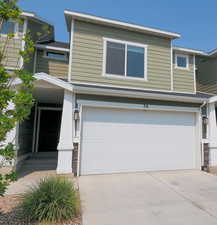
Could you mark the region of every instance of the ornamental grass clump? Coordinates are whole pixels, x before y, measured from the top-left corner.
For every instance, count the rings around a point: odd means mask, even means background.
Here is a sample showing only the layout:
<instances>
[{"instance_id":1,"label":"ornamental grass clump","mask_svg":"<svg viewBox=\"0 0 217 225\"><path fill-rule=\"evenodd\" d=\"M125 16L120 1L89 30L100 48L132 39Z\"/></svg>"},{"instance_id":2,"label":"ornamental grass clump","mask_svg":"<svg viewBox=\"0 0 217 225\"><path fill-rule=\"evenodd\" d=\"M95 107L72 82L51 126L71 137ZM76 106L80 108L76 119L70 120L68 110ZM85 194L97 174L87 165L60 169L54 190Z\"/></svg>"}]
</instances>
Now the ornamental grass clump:
<instances>
[{"instance_id":1,"label":"ornamental grass clump","mask_svg":"<svg viewBox=\"0 0 217 225\"><path fill-rule=\"evenodd\" d=\"M21 206L23 210L23 214L28 221L51 222L57 222L72 219L78 216L79 208L79 200L77 192L74 187L73 183L65 178L55 177L50 177L40 181L38 185L32 188L29 192L25 194L22 201Z\"/></svg>"}]
</instances>

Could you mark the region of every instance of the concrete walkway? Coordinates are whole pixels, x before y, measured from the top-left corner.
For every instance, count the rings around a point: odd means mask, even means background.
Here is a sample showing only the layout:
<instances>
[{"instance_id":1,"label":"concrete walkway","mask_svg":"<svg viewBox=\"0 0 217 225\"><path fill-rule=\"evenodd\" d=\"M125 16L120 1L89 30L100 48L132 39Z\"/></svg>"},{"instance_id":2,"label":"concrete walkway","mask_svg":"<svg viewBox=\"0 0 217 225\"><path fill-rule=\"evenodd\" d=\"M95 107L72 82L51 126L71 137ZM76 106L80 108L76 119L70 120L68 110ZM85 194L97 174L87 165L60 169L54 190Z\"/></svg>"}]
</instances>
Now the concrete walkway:
<instances>
[{"instance_id":1,"label":"concrete walkway","mask_svg":"<svg viewBox=\"0 0 217 225\"><path fill-rule=\"evenodd\" d=\"M54 176L56 175L56 171L54 170L55 171L50 170L50 171L35 171L28 173L20 173L17 181L10 184L6 192L6 195L13 195L22 194L26 192L32 187L36 185L40 180L45 178L49 176Z\"/></svg>"},{"instance_id":2,"label":"concrete walkway","mask_svg":"<svg viewBox=\"0 0 217 225\"><path fill-rule=\"evenodd\" d=\"M217 177L200 171L181 171L177 172L163 172L145 173L123 174L108 175L88 176L79 177L79 184L83 215L83 225L184 225L202 225L206 224L211 225L217 225Z\"/></svg>"}]
</instances>

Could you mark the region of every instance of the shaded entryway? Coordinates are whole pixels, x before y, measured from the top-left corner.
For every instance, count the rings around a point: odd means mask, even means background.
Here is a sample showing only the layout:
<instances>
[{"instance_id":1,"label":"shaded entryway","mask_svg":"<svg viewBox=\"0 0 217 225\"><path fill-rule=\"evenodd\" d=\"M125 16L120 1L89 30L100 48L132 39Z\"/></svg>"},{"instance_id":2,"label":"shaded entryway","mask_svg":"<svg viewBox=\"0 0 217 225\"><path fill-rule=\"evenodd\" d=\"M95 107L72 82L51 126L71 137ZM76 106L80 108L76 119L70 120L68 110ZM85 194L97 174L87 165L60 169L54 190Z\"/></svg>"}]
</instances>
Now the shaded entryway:
<instances>
[{"instance_id":1,"label":"shaded entryway","mask_svg":"<svg viewBox=\"0 0 217 225\"><path fill-rule=\"evenodd\" d=\"M35 100L35 104L32 109L31 113L28 119L23 122L19 125L19 136L18 140L19 144L19 148L17 154L17 171L19 172L19 176L23 177L31 173L40 172L44 172L49 171L55 172L57 167L58 153L57 147L59 142L60 134L62 111L63 97L64 93L63 89L54 87L50 85L50 86L35 87L33 91L33 95Z\"/></svg>"},{"instance_id":2,"label":"shaded entryway","mask_svg":"<svg viewBox=\"0 0 217 225\"><path fill-rule=\"evenodd\" d=\"M39 115L38 128L38 134L37 147L36 151L39 152L52 152L57 151L57 147L59 140L61 121L61 114L62 116L61 108L55 108L51 109L47 108L41 108L40 111Z\"/></svg>"}]
</instances>

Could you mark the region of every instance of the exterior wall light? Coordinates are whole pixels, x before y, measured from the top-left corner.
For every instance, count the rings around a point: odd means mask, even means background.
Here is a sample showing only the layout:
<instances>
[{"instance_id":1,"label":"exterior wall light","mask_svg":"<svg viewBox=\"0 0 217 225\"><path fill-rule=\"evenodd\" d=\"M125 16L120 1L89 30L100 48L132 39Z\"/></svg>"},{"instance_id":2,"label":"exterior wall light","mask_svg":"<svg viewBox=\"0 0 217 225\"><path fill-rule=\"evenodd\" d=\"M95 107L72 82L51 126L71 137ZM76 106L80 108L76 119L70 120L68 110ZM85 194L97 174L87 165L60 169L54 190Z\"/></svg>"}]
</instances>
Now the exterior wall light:
<instances>
[{"instance_id":1,"label":"exterior wall light","mask_svg":"<svg viewBox=\"0 0 217 225\"><path fill-rule=\"evenodd\" d=\"M205 115L202 119L204 125L208 125L209 120L208 119Z\"/></svg>"},{"instance_id":2,"label":"exterior wall light","mask_svg":"<svg viewBox=\"0 0 217 225\"><path fill-rule=\"evenodd\" d=\"M79 120L79 110L76 108L74 111L74 120Z\"/></svg>"}]
</instances>

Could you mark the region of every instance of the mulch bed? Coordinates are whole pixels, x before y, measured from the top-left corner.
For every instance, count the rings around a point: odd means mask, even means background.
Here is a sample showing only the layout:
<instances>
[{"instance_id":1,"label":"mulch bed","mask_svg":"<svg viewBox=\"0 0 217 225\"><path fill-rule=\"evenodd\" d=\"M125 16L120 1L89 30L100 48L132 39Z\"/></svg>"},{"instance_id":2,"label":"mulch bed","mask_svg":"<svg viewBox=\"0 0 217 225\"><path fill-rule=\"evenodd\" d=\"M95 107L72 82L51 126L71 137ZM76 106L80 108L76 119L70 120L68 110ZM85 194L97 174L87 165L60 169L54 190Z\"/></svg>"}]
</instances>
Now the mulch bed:
<instances>
[{"instance_id":1,"label":"mulch bed","mask_svg":"<svg viewBox=\"0 0 217 225\"><path fill-rule=\"evenodd\" d=\"M21 196L19 195L8 195L4 197L0 197L0 225L82 225L81 220L81 218L77 218L70 221L66 221L61 223L30 223L26 222L24 218L22 216L22 212L20 208L19 209L19 205L21 198Z\"/></svg>"}]
</instances>

